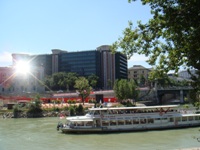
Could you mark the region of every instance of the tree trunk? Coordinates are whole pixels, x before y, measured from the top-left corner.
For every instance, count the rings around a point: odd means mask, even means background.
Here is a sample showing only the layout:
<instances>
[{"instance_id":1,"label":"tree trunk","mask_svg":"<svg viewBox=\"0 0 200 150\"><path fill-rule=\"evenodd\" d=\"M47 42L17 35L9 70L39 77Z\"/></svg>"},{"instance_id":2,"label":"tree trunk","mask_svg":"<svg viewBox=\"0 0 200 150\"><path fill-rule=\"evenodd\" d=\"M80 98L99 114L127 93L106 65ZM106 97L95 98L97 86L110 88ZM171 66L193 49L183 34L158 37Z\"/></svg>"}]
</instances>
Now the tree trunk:
<instances>
[{"instance_id":1,"label":"tree trunk","mask_svg":"<svg viewBox=\"0 0 200 150\"><path fill-rule=\"evenodd\" d=\"M84 106L84 101L85 101L83 96L82 95L82 100Z\"/></svg>"}]
</instances>

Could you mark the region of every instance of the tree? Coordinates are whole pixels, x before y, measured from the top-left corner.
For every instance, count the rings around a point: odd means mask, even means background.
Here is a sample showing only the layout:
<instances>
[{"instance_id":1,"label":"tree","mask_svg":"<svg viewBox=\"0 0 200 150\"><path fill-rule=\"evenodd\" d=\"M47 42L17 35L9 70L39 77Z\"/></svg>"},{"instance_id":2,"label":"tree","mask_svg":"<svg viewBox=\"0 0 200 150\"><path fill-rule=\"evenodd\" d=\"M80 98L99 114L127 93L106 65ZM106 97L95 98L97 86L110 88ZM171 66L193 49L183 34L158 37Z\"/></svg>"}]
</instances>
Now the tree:
<instances>
[{"instance_id":1,"label":"tree","mask_svg":"<svg viewBox=\"0 0 200 150\"><path fill-rule=\"evenodd\" d=\"M95 88L98 82L99 77L94 74L90 74L92 75L88 76L88 78L87 78L89 82L90 85L94 88Z\"/></svg>"},{"instance_id":2,"label":"tree","mask_svg":"<svg viewBox=\"0 0 200 150\"><path fill-rule=\"evenodd\" d=\"M81 97L83 104L84 106L85 99L90 95L91 87L90 88L88 80L84 77L79 77L75 82L74 88L76 88L78 92L80 97Z\"/></svg>"},{"instance_id":3,"label":"tree","mask_svg":"<svg viewBox=\"0 0 200 150\"><path fill-rule=\"evenodd\" d=\"M77 73L70 72L68 73L67 73L64 79L64 83L67 88L67 90L68 92L70 88L74 83L75 85L75 82L78 77Z\"/></svg>"},{"instance_id":4,"label":"tree","mask_svg":"<svg viewBox=\"0 0 200 150\"><path fill-rule=\"evenodd\" d=\"M42 115L42 110L43 112L42 107L42 101L40 100L40 96L38 95L36 95L33 100L29 105L28 111L27 112L27 116L30 117L41 117Z\"/></svg>"},{"instance_id":5,"label":"tree","mask_svg":"<svg viewBox=\"0 0 200 150\"><path fill-rule=\"evenodd\" d=\"M77 73L69 72L70 73L62 72L57 72L59 73L55 73L51 76L47 76L45 79L45 82L46 88L54 90L58 90L61 89L65 90L67 87L67 91L68 90L73 87L72 86L74 83L75 85L75 80L76 80L78 76Z\"/></svg>"},{"instance_id":6,"label":"tree","mask_svg":"<svg viewBox=\"0 0 200 150\"><path fill-rule=\"evenodd\" d=\"M64 72L57 72L59 73L54 73L52 76L52 83L53 81L52 85L52 89L57 90L64 89L65 87L64 78L65 80L66 73Z\"/></svg>"},{"instance_id":7,"label":"tree","mask_svg":"<svg viewBox=\"0 0 200 150\"><path fill-rule=\"evenodd\" d=\"M134 99L136 100L138 98L139 92L137 89L137 87L134 81L135 80L131 80L129 81L125 79L120 79L122 80L116 80L114 84L114 91L117 98L119 102L123 102L121 101L129 99Z\"/></svg>"},{"instance_id":8,"label":"tree","mask_svg":"<svg viewBox=\"0 0 200 150\"><path fill-rule=\"evenodd\" d=\"M200 41L199 43L200 35L200 0L191 0L187 1L183 0L140 0L145 5L149 5L151 8L151 13L153 17L146 23L138 22L138 26L133 29L133 25L132 22L129 22L129 26L123 31L123 36L111 46L113 53L117 48L121 48L124 54L125 54L130 58L134 53L143 54L149 58L147 62L151 65L155 67L153 72L150 77L153 79L160 77L167 73L171 70L177 73L181 67L185 67L189 71L191 69L197 69L197 76L193 76L194 83L194 87L198 92L200 89ZM136 0L128 0L131 2Z\"/></svg>"}]
</instances>

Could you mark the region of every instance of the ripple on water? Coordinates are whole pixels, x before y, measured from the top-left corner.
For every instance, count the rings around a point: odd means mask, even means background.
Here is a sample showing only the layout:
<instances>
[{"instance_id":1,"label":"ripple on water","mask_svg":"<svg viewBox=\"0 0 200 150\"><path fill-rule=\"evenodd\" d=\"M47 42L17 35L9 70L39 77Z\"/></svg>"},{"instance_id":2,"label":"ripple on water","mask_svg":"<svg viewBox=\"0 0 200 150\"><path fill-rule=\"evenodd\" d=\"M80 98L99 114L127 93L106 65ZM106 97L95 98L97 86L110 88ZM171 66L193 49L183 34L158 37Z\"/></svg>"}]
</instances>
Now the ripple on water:
<instances>
[{"instance_id":1,"label":"ripple on water","mask_svg":"<svg viewBox=\"0 0 200 150\"><path fill-rule=\"evenodd\" d=\"M192 136L199 136L199 128L195 128L176 130L157 131L143 132L139 132L111 134L80 134L76 135L70 134L64 134L57 132L56 127L59 118L39 118L37 119L12 119L0 120L0 150L26 150L24 149L33 150L64 150L68 149L75 150L79 149L84 150L88 150L92 149L99 150L120 150L124 149L129 150L129 149L146 150L159 150L178 149L192 147L199 147L200 143L195 140Z\"/></svg>"}]
</instances>

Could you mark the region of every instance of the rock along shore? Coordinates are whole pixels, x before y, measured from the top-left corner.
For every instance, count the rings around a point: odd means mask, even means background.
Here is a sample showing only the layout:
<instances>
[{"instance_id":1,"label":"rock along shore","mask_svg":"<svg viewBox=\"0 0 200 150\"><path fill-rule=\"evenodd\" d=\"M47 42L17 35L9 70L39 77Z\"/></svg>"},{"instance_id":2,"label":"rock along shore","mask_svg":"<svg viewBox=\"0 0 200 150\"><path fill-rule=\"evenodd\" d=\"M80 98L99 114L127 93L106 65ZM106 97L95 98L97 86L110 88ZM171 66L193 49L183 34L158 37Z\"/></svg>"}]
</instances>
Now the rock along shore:
<instances>
[{"instance_id":1,"label":"rock along shore","mask_svg":"<svg viewBox=\"0 0 200 150\"><path fill-rule=\"evenodd\" d=\"M57 111L43 111L43 113L41 114L36 115L35 117L60 117L61 115L64 116L69 116L69 112L67 111L55 112ZM5 113L0 116L0 118L34 118L33 116L29 116L26 112L21 112L17 114L17 117L14 116L13 112L7 112Z\"/></svg>"}]
</instances>

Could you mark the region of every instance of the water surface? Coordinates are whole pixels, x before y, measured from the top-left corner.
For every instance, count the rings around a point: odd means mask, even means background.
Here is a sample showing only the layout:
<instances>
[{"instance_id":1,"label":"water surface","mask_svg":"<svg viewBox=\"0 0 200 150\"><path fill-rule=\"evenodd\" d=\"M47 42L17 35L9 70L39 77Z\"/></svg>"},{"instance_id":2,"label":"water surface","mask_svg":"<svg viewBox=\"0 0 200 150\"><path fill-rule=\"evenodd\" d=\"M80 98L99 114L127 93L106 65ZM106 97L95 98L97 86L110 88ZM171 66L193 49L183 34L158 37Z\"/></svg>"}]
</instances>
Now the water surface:
<instances>
[{"instance_id":1,"label":"water surface","mask_svg":"<svg viewBox=\"0 0 200 150\"><path fill-rule=\"evenodd\" d=\"M64 134L57 132L56 127L58 122L58 118L39 118L35 119L0 119L0 150L64 150L68 149L73 150L93 150L91 149L100 150L138 150L161 150L178 149L194 147L200 147L200 143L195 139L194 140L193 136L200 137L200 133L199 128L193 128L174 130L155 131L141 132L122 133L106 134Z\"/></svg>"}]
</instances>

